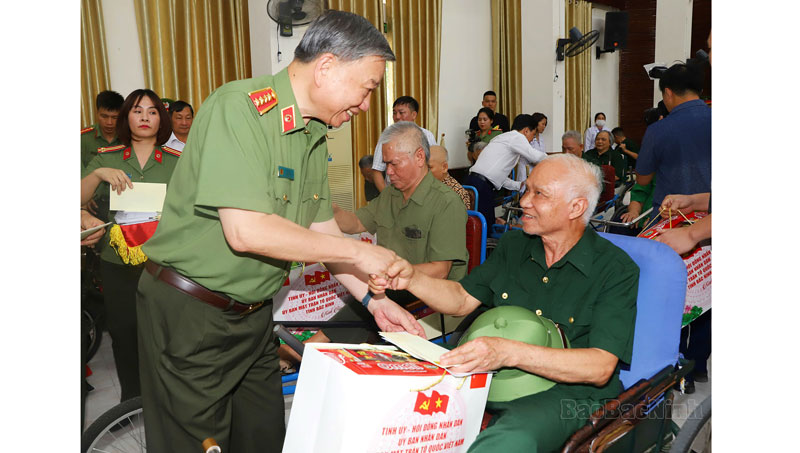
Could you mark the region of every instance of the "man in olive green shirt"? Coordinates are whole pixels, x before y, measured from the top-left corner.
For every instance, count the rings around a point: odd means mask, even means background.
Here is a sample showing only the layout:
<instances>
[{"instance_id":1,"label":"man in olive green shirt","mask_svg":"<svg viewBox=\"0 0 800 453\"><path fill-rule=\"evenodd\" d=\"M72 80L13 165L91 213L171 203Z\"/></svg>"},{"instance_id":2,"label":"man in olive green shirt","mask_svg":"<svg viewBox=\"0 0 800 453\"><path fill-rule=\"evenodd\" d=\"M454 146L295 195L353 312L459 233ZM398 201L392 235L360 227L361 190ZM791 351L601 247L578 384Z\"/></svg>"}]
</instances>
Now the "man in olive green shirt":
<instances>
[{"instance_id":1,"label":"man in olive green shirt","mask_svg":"<svg viewBox=\"0 0 800 453\"><path fill-rule=\"evenodd\" d=\"M485 372L506 367L515 368L553 380L557 384L549 390L502 403L493 402L486 405L493 417L488 428L481 432L469 452L524 451L558 451L571 433L585 424L589 415L607 399L617 396L623 390L619 378L620 364L631 360L639 269L627 254L596 234L587 224L600 192L602 176L598 168L571 154L558 154L546 158L536 166L526 182L527 191L521 200L523 231L512 231L504 235L490 257L459 283L427 277L401 258L389 268L386 279L375 277L369 287L377 293L385 288L410 290L433 309L447 314L465 315L482 305L489 307L512 305L524 307L561 325L570 343L570 349L560 349L538 346L504 338L482 337L466 343L441 357L441 363L455 372Z\"/></svg>"},{"instance_id":2,"label":"man in olive green shirt","mask_svg":"<svg viewBox=\"0 0 800 453\"><path fill-rule=\"evenodd\" d=\"M358 277L384 272L397 255L386 249L343 237L333 218L327 174L326 124L338 127L369 106L371 92L380 85L386 62L395 58L383 35L365 19L354 14L330 10L319 17L307 29L289 66L278 74L227 83L212 93L199 109L169 186L159 227L142 249L150 258L140 279L137 311L139 334L142 394L148 450L186 452L197 450L206 437L213 437L225 452L281 451L285 432L283 403L276 340L272 327L271 299L287 277L292 261L325 263L338 280L359 300L367 294L367 284ZM376 296L367 307L383 330L407 330L423 335L422 329L409 313L385 297Z\"/></svg>"},{"instance_id":3,"label":"man in olive green shirt","mask_svg":"<svg viewBox=\"0 0 800 453\"><path fill-rule=\"evenodd\" d=\"M421 129L412 122L402 121L389 126L381 135L382 155L391 183L376 199L354 213L335 209L337 223L342 231L349 234L355 234L366 231L377 235L378 245L385 247L412 263L416 269L432 277L458 281L465 275L468 252L466 248L466 208L456 193L434 178L428 167L430 152L428 143ZM311 342L361 343L369 339L370 332L366 329L326 328L312 337ZM368 315L359 302L350 302L331 321L369 320ZM418 299L405 291L390 291L386 294L393 300L404 305Z\"/></svg>"},{"instance_id":4,"label":"man in olive green shirt","mask_svg":"<svg viewBox=\"0 0 800 453\"><path fill-rule=\"evenodd\" d=\"M118 92L106 90L99 93L96 98L96 113L97 123L81 130L81 169L85 168L88 164L98 153L98 149L106 147L110 147L121 144L116 135L116 126L118 115L124 99Z\"/></svg>"}]
</instances>

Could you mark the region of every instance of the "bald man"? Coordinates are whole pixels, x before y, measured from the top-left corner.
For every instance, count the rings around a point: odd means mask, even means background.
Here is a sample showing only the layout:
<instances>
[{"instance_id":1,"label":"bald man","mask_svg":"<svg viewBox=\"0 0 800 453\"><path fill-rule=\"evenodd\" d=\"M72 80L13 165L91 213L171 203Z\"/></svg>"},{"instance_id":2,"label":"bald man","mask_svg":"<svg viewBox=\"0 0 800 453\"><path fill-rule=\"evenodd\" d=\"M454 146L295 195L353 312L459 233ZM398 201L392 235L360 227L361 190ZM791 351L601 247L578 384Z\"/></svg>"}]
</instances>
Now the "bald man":
<instances>
[{"instance_id":1,"label":"bald man","mask_svg":"<svg viewBox=\"0 0 800 453\"><path fill-rule=\"evenodd\" d=\"M459 195L468 210L473 209L472 204L467 191L459 182L448 173L448 151L443 147L438 145L430 146L430 155L428 165L429 169L434 177L443 183Z\"/></svg>"}]
</instances>

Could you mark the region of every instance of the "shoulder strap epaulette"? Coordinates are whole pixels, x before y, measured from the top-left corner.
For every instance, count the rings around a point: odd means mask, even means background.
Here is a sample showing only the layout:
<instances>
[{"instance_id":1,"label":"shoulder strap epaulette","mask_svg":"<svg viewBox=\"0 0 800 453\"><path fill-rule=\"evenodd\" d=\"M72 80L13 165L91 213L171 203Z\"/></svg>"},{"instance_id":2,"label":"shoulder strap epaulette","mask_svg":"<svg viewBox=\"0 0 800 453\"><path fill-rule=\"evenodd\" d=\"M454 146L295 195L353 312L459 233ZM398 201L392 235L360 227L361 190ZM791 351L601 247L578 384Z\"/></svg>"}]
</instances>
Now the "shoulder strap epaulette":
<instances>
[{"instance_id":1,"label":"shoulder strap epaulette","mask_svg":"<svg viewBox=\"0 0 800 453\"><path fill-rule=\"evenodd\" d=\"M179 158L182 152L182 151L163 145L161 147L163 151L169 154L173 155Z\"/></svg>"},{"instance_id":2,"label":"shoulder strap epaulette","mask_svg":"<svg viewBox=\"0 0 800 453\"><path fill-rule=\"evenodd\" d=\"M92 126L90 126L83 129L81 129L80 134L82 135L88 132L90 132L94 130L94 127Z\"/></svg>"},{"instance_id":3,"label":"shoulder strap epaulette","mask_svg":"<svg viewBox=\"0 0 800 453\"><path fill-rule=\"evenodd\" d=\"M104 147L98 148L97 152L100 153L106 153L120 151L126 148L126 146L124 145L115 145L117 146Z\"/></svg>"},{"instance_id":4,"label":"shoulder strap epaulette","mask_svg":"<svg viewBox=\"0 0 800 453\"><path fill-rule=\"evenodd\" d=\"M271 87L267 87L262 89L254 91L248 93L249 98L255 107L260 116L266 113L278 104L278 100L277 95Z\"/></svg>"}]
</instances>

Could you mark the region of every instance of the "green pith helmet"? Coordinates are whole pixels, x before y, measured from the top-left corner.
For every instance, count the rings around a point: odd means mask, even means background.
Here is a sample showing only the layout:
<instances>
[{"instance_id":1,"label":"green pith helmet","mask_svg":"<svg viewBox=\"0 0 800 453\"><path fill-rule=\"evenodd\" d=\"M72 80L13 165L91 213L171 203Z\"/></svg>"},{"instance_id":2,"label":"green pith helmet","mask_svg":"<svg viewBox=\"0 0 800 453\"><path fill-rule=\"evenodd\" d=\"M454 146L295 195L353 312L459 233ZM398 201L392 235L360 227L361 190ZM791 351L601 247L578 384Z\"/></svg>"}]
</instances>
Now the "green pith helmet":
<instances>
[{"instance_id":1,"label":"green pith helmet","mask_svg":"<svg viewBox=\"0 0 800 453\"><path fill-rule=\"evenodd\" d=\"M482 336L493 337L499 337L535 345L562 349L570 347L568 340L562 336L554 322L525 308L517 306L501 306L493 308L478 316L459 341L459 345ZM488 396L488 401L499 402L508 401L544 391L554 386L555 382L521 370L517 368L503 368L493 376Z\"/></svg>"}]
</instances>

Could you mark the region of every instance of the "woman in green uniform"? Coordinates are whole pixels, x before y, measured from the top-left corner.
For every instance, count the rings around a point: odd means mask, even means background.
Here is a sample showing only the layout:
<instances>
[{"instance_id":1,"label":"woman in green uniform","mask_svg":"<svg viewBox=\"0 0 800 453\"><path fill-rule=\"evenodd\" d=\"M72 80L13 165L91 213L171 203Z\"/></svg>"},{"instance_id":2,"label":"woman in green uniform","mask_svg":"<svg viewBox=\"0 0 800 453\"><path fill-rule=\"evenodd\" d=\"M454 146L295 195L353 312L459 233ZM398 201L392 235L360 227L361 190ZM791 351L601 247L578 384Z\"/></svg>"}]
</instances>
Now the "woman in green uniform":
<instances>
[{"instance_id":1,"label":"woman in green uniform","mask_svg":"<svg viewBox=\"0 0 800 453\"><path fill-rule=\"evenodd\" d=\"M82 206L96 194L107 194L110 189L120 193L125 190L134 188L133 183L168 183L181 152L162 146L172 134L170 118L159 96L151 90L141 89L132 92L123 103L117 124L117 133L122 145L100 149L84 170L81 185L81 200ZM105 238L100 242L105 245L101 253L101 271L108 329L111 336L115 363L120 384L122 401L140 395L136 317L136 287L146 259L137 246L128 242L140 243L147 239L154 229L154 224L141 223L124 232L116 225L108 229ZM118 213L112 210L108 219L114 221Z\"/></svg>"}]
</instances>

